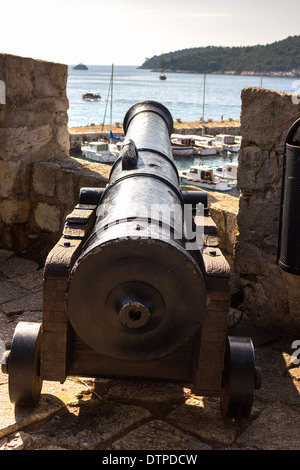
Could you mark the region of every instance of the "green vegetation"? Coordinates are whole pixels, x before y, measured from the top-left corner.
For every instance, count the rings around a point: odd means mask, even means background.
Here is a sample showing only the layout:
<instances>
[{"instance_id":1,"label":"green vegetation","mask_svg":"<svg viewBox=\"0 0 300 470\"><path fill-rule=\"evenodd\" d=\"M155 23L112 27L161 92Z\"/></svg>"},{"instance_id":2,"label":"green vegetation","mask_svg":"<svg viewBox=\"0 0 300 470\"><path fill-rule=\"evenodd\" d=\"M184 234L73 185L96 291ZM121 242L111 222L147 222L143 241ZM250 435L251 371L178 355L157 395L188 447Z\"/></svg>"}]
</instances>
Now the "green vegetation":
<instances>
[{"instance_id":1,"label":"green vegetation","mask_svg":"<svg viewBox=\"0 0 300 470\"><path fill-rule=\"evenodd\" d=\"M140 68L145 69L157 69L173 71L181 71L201 73L220 73L233 72L237 74L244 72L268 73L273 72L288 72L297 71L300 75L300 36L293 36L283 40L266 45L262 45L238 47L221 47L213 46L192 48L153 56L152 58L146 60Z\"/></svg>"}]
</instances>

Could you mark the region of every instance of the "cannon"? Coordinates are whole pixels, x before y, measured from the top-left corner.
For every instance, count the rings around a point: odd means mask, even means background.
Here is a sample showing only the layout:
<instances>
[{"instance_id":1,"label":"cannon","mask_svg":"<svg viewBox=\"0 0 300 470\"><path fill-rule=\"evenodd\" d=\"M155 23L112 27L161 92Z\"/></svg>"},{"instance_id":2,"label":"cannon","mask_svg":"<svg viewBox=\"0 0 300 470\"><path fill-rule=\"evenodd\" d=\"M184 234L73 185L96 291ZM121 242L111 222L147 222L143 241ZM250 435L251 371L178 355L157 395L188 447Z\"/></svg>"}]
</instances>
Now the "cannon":
<instances>
[{"instance_id":1,"label":"cannon","mask_svg":"<svg viewBox=\"0 0 300 470\"><path fill-rule=\"evenodd\" d=\"M135 378L190 384L194 394L206 396L219 396L222 415L226 417L248 417L251 411L254 391L259 385L259 375L255 363L254 350L251 338L227 337L227 319L230 302L230 268L218 245L217 228L210 216L206 193L202 191L183 191L180 187L178 173L171 150L170 137L173 127L173 119L168 109L156 101L142 101L129 108L124 119L125 138L121 152L111 169L108 185L104 188L81 188L78 203L66 219L61 237L49 254L45 262L43 283L43 314L42 323L19 322L15 330L10 350L5 353L3 368L8 375L10 401L18 405L37 403L40 397L43 380L64 382L68 376Z\"/></svg>"}]
</instances>

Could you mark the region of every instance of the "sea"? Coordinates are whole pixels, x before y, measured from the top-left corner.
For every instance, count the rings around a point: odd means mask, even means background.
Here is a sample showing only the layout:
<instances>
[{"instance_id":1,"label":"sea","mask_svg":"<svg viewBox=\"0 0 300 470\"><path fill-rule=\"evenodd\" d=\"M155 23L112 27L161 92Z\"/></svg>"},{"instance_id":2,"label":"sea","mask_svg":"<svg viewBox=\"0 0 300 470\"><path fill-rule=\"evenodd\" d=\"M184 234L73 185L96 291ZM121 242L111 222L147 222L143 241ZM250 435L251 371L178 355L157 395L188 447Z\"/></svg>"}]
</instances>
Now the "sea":
<instances>
[{"instance_id":1,"label":"sea","mask_svg":"<svg viewBox=\"0 0 300 470\"><path fill-rule=\"evenodd\" d=\"M200 118L216 120L232 118L239 119L241 111L241 90L245 87L252 86L290 93L295 93L296 88L300 89L300 81L290 77L246 76L214 74L166 73L167 80L160 80L158 72L141 69L137 66L129 65L87 65L88 70L75 70L71 64L68 68L67 94L69 101L69 107L68 114L69 118L68 127L72 127L116 123L122 123L126 113L133 104L145 100L156 100L168 108L174 120L179 119L183 121L199 121ZM227 155L227 151L215 156L201 157L202 162L209 165L218 166L228 161L237 161L237 154ZM199 157L176 157L175 162L179 170L186 169L199 161ZM101 101L86 101L82 99L82 95L90 91L97 92L101 97Z\"/></svg>"}]
</instances>

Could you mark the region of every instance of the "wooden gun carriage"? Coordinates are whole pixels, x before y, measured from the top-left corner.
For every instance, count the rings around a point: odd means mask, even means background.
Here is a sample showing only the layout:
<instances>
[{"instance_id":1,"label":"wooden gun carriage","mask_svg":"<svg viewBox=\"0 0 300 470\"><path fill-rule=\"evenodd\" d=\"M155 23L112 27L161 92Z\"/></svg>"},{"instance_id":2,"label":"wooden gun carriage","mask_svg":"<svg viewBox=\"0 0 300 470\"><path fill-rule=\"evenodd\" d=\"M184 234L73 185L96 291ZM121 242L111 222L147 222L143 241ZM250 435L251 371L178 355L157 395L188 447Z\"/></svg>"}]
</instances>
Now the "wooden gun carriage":
<instances>
[{"instance_id":1,"label":"wooden gun carriage","mask_svg":"<svg viewBox=\"0 0 300 470\"><path fill-rule=\"evenodd\" d=\"M50 252L45 263L43 287L43 316L41 324L21 322L17 325L10 351L6 351L4 369L8 372L10 400L16 404L36 403L39 399L43 380L64 382L68 376L138 378L191 384L192 391L198 395L220 397L221 413L226 417L248 417L251 411L254 390L258 385L253 346L250 338L227 337L227 320L230 303L230 268L218 245L217 230L207 208L207 193L200 191L182 191L179 184L178 172L174 164L170 142L173 121L168 109L152 100L135 104L127 113L124 120L125 139L122 152L112 167L107 188L81 188L78 205L67 217L61 238ZM163 205L174 212L167 223L156 215L150 218L147 209ZM188 236L183 215L185 205L192 208L192 235ZM198 229L203 235L201 246L187 250L187 242L191 241ZM178 213L183 232L178 234ZM203 209L202 215L197 215L199 206Z\"/></svg>"}]
</instances>

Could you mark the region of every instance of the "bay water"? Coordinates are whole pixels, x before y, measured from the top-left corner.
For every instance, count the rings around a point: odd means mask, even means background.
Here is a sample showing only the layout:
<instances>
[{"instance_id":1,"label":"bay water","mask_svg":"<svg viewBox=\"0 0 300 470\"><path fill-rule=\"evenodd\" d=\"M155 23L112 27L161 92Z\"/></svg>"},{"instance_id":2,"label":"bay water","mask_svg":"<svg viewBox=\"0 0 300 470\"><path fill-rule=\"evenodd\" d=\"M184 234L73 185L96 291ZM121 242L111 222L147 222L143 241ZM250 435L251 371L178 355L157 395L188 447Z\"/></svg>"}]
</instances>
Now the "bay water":
<instances>
[{"instance_id":1,"label":"bay water","mask_svg":"<svg viewBox=\"0 0 300 470\"><path fill-rule=\"evenodd\" d=\"M75 70L70 65L68 71L67 94L69 101L69 128L91 125L108 124L117 122L122 123L126 113L133 104L145 100L155 100L166 106L172 114L173 119L181 119L181 121L199 121L200 118L216 120L232 118L239 119L241 110L241 89L249 86L260 87L290 93L295 93L295 84L299 86L300 81L290 77L267 77L206 74L205 78L203 74L174 73L166 73L167 80L160 80L158 72L140 69L136 66L113 66L112 99L110 86L112 71L112 65L88 65L88 70ZM174 157L175 163L179 170L188 169L192 165L201 162L210 166L219 166L229 161L237 162L238 154L232 153L229 157L226 151L220 154L207 156ZM101 101L86 101L82 99L82 95L88 91L98 92L101 96Z\"/></svg>"},{"instance_id":2,"label":"bay water","mask_svg":"<svg viewBox=\"0 0 300 470\"><path fill-rule=\"evenodd\" d=\"M114 66L112 102L112 122L123 122L124 117L129 108L137 102L145 100L155 100L166 106L172 114L174 120L178 118L184 121L198 121L204 114L204 119L220 120L222 116L226 119L230 118L239 119L241 108L241 91L244 87L253 86L291 93L295 93L295 83L300 84L295 78L279 77L241 76L207 74L204 81L204 74L172 73L166 73L167 80L160 80L158 72L140 69L136 66ZM70 65L68 71L67 94L69 101L69 127L84 126L93 123L99 125L105 120L105 125L110 123L110 94L109 90L112 65L88 65L88 70L75 70ZM102 99L98 101L84 101L81 95L89 91L94 91L100 94Z\"/></svg>"}]
</instances>

